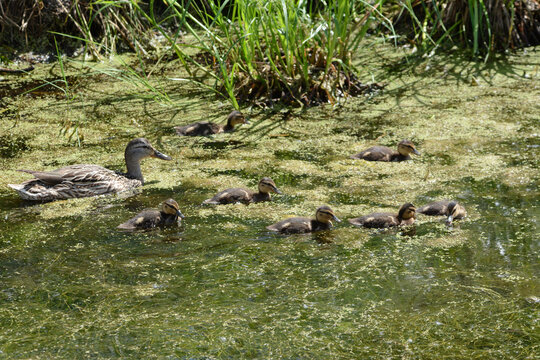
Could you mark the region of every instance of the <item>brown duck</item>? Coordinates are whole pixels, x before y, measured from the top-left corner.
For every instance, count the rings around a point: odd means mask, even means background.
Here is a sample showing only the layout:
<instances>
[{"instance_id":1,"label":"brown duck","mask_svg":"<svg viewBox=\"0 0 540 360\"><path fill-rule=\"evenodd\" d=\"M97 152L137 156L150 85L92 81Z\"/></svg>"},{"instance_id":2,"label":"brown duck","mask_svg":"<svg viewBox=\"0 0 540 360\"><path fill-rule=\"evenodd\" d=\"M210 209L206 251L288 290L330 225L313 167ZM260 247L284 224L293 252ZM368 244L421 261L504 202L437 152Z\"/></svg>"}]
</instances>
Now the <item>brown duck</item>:
<instances>
[{"instance_id":1,"label":"brown duck","mask_svg":"<svg viewBox=\"0 0 540 360\"><path fill-rule=\"evenodd\" d=\"M258 192L254 192L248 189L240 188L230 188L220 192L213 197L204 201L202 204L227 204L239 202L247 204L247 203L267 201L271 200L270 192L281 194L281 191L276 186L273 180L268 177L263 177L258 184Z\"/></svg>"},{"instance_id":2,"label":"brown duck","mask_svg":"<svg viewBox=\"0 0 540 360\"><path fill-rule=\"evenodd\" d=\"M374 213L356 218L350 219L348 220L351 224L368 228L385 228L404 225L409 225L414 223L416 209L414 205L410 203L407 203L402 205L397 214L389 213Z\"/></svg>"},{"instance_id":3,"label":"brown duck","mask_svg":"<svg viewBox=\"0 0 540 360\"><path fill-rule=\"evenodd\" d=\"M446 216L447 218L446 223L450 225L454 219L461 219L466 217L467 213L465 208L456 201L452 200L443 200L428 204L419 208L417 212L425 215L434 216Z\"/></svg>"},{"instance_id":4,"label":"brown duck","mask_svg":"<svg viewBox=\"0 0 540 360\"><path fill-rule=\"evenodd\" d=\"M374 146L367 149L355 155L351 156L351 158L356 159L361 159L369 161L397 162L405 161L411 159L410 154L420 155L420 153L416 150L415 146L411 141L407 140L402 140L397 147L397 152L387 147L383 146Z\"/></svg>"},{"instance_id":5,"label":"brown duck","mask_svg":"<svg viewBox=\"0 0 540 360\"><path fill-rule=\"evenodd\" d=\"M302 217L295 217L286 219L267 227L268 230L275 231L284 234L294 234L307 233L330 229L332 226L332 220L339 222L341 221L336 216L331 208L327 205L319 207L316 211L315 218L313 219Z\"/></svg>"},{"instance_id":6,"label":"brown duck","mask_svg":"<svg viewBox=\"0 0 540 360\"><path fill-rule=\"evenodd\" d=\"M162 204L161 211L155 210L145 210L117 227L119 229L125 230L148 229L160 226L166 226L168 225L179 224L181 220L184 216L179 209L178 203L172 199L167 199Z\"/></svg>"},{"instance_id":7,"label":"brown duck","mask_svg":"<svg viewBox=\"0 0 540 360\"><path fill-rule=\"evenodd\" d=\"M206 136L214 134L225 132L230 132L234 131L234 126L241 124L247 124L249 123L241 112L234 110L228 116L226 125L223 125L210 122L198 122L188 125L175 127L177 135L184 136Z\"/></svg>"},{"instance_id":8,"label":"brown duck","mask_svg":"<svg viewBox=\"0 0 540 360\"><path fill-rule=\"evenodd\" d=\"M19 170L33 175L35 179L28 180L20 184L7 184L12 188L16 190L24 200L47 201L69 199L110 194L132 189L143 185L144 181L140 165L141 160L148 157L152 157L164 160L172 160L169 156L157 151L145 138L136 138L128 143L125 149L125 161L127 168L127 173L120 173L92 164L82 164L72 165L51 171Z\"/></svg>"}]
</instances>

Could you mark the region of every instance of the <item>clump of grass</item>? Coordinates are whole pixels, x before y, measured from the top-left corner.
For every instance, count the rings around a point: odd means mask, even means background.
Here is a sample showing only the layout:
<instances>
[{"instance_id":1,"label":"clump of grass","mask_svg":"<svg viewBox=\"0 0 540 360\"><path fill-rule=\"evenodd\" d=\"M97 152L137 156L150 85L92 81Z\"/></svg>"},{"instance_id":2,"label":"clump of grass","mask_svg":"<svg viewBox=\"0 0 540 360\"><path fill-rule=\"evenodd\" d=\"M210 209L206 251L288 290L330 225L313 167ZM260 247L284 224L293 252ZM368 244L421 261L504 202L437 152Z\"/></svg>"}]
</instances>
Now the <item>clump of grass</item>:
<instances>
[{"instance_id":1,"label":"clump of grass","mask_svg":"<svg viewBox=\"0 0 540 360\"><path fill-rule=\"evenodd\" d=\"M425 50L436 46L448 44L459 44L468 47L474 55L488 54L498 51L520 47L535 45L540 43L540 16L537 10L538 6L537 2L529 0L462 0L440 1L407 0L400 2L401 10L395 20L396 26L403 25L409 32L409 38L417 45Z\"/></svg>"},{"instance_id":2,"label":"clump of grass","mask_svg":"<svg viewBox=\"0 0 540 360\"><path fill-rule=\"evenodd\" d=\"M194 74L201 71L210 81L204 84L216 92L228 97L236 109L240 101L268 105L278 102L287 104L308 105L337 102L340 97L347 95L357 95L378 86L361 84L356 75L357 71L351 63L351 56L359 47L373 20L380 15L378 9L383 0L372 2L361 0L329 0L325 7L311 8L308 1L281 0L277 1L240 0L236 2L209 0L202 4L164 0L169 7L169 11L193 38L193 42L177 44L177 36L168 35L160 26L153 13L146 13L139 7L146 17L167 39L191 78L181 80L194 80ZM148 7L153 8L153 0Z\"/></svg>"}]
</instances>

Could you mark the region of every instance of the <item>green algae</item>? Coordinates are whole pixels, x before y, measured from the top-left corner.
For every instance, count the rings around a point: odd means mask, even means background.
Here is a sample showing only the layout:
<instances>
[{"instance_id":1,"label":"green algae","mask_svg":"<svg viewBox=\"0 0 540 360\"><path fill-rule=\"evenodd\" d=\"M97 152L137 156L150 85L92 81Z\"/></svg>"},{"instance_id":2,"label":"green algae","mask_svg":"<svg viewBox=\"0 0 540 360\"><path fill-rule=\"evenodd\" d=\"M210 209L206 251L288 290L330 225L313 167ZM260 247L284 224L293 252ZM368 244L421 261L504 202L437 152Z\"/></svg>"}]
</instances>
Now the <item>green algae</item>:
<instances>
[{"instance_id":1,"label":"green algae","mask_svg":"<svg viewBox=\"0 0 540 360\"><path fill-rule=\"evenodd\" d=\"M537 358L538 352L539 270L538 263L538 132L539 77L534 72L540 61L535 50L492 64L469 63L458 56L440 55L407 63L399 52L377 45L371 53L362 54L363 67L377 80L389 83L384 92L372 98L344 100L342 104L308 109L289 115L245 109L252 124L239 127L234 133L204 138L176 137L171 127L205 119L223 123L231 108L205 93L166 79L178 71L171 65L164 66L162 77L150 79L169 93L173 103L159 103L135 84L122 82L95 72L80 75L81 66L70 63L68 73L80 78L71 89L74 98L64 99L61 93L18 96L1 100L8 110L0 114L0 135L28 136L30 148L13 159L0 158L0 284L0 354L10 358L455 358ZM126 143L135 136L144 136L175 161L144 160L141 167L147 183L141 192L130 197L114 196L31 205L19 200L6 185L30 178L16 168L51 169L84 161L123 171L123 151ZM350 227L345 219L376 211L396 212L401 204L410 200L417 205L452 197L466 206L469 216L448 229L441 218L420 216L416 225L409 229L379 231ZM186 217L182 227L130 234L115 231L116 226L144 208L155 208L164 198L175 197ZM284 237L265 231L265 226L290 216L313 216L317 206L328 203L344 222L328 233ZM198 204L227 186L255 189L261 176L271 176L283 193L270 203L205 207ZM377 143L392 147L404 137L413 140L423 155L405 163L386 164L352 160L349 156ZM84 138L81 148L58 133L66 121L79 121ZM56 67L41 66L31 75L34 82L60 75Z\"/></svg>"}]
</instances>

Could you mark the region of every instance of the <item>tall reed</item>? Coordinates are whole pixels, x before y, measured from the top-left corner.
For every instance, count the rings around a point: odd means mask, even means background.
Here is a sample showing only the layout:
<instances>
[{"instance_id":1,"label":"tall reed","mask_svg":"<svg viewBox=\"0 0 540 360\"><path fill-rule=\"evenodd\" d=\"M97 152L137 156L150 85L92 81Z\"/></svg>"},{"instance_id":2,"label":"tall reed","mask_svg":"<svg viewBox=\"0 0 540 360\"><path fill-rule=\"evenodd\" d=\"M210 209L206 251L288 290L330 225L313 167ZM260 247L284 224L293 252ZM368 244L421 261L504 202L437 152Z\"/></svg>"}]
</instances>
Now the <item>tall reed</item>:
<instances>
[{"instance_id":1,"label":"tall reed","mask_svg":"<svg viewBox=\"0 0 540 360\"><path fill-rule=\"evenodd\" d=\"M314 101L334 101L345 92L341 74L350 80L355 71L351 61L351 54L357 49L375 17L382 18L379 9L384 0L372 2L361 0L329 0L325 6L314 11L306 0L247 0L229 1L209 0L202 2L164 0L172 15L183 28L195 40L178 43L176 35L172 36L165 32L152 12L146 12L133 0L132 5L168 39L171 47L182 62L187 73L191 76L196 68L201 71L212 81L206 84L215 91L227 96L235 108L239 106L238 102L285 98L290 103L308 104ZM150 0L149 9L153 8L154 0Z\"/></svg>"}]
</instances>

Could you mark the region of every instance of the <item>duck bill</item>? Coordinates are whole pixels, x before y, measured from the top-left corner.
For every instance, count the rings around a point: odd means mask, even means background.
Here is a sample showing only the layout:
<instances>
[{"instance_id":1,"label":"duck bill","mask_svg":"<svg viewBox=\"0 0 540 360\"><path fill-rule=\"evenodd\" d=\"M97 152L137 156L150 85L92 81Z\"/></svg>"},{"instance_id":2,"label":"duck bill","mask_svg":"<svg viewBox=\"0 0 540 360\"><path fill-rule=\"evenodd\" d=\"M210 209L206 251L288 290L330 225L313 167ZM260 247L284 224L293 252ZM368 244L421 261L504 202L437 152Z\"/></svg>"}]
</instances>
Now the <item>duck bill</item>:
<instances>
[{"instance_id":1,"label":"duck bill","mask_svg":"<svg viewBox=\"0 0 540 360\"><path fill-rule=\"evenodd\" d=\"M160 152L154 149L154 154L151 156L153 157L164 160L172 160L172 158L171 157Z\"/></svg>"},{"instance_id":2,"label":"duck bill","mask_svg":"<svg viewBox=\"0 0 540 360\"><path fill-rule=\"evenodd\" d=\"M341 222L341 221L337 216L333 215L333 220L337 222Z\"/></svg>"},{"instance_id":3,"label":"duck bill","mask_svg":"<svg viewBox=\"0 0 540 360\"><path fill-rule=\"evenodd\" d=\"M421 153L415 149L413 149L413 153L416 155L421 156Z\"/></svg>"},{"instance_id":4,"label":"duck bill","mask_svg":"<svg viewBox=\"0 0 540 360\"><path fill-rule=\"evenodd\" d=\"M451 225L453 221L454 217L453 215L449 215L446 221L447 225Z\"/></svg>"},{"instance_id":5,"label":"duck bill","mask_svg":"<svg viewBox=\"0 0 540 360\"><path fill-rule=\"evenodd\" d=\"M273 191L278 194L282 194L282 193L276 186L275 188L274 186Z\"/></svg>"},{"instance_id":6,"label":"duck bill","mask_svg":"<svg viewBox=\"0 0 540 360\"><path fill-rule=\"evenodd\" d=\"M178 211L176 213L179 218L184 219L185 217L180 210L176 210Z\"/></svg>"}]
</instances>

